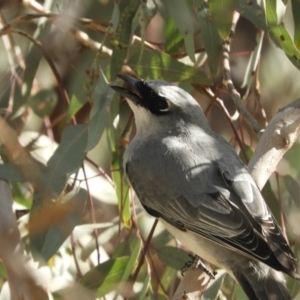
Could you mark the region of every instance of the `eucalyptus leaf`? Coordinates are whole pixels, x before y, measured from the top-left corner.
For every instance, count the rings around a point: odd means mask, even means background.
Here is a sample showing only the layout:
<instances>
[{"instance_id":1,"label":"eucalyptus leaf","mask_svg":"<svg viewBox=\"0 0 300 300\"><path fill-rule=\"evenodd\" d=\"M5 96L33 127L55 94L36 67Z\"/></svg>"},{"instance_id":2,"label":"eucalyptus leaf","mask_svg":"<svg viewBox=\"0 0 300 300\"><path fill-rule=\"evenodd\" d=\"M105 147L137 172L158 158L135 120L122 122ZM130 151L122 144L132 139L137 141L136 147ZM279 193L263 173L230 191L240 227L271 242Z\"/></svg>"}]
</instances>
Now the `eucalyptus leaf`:
<instances>
[{"instance_id":1,"label":"eucalyptus leaf","mask_svg":"<svg viewBox=\"0 0 300 300\"><path fill-rule=\"evenodd\" d=\"M53 225L47 229L46 233L43 233L44 237L44 242L40 251L39 252L42 258L47 261L54 255L65 241L70 235L76 226L80 224L80 218L84 210L85 205L87 198L87 192L83 188L78 190L72 191L66 195L61 203L56 204L58 210L67 210L68 214L64 214L62 219L53 223Z\"/></svg>"},{"instance_id":2,"label":"eucalyptus leaf","mask_svg":"<svg viewBox=\"0 0 300 300\"><path fill-rule=\"evenodd\" d=\"M0 179L11 181L16 181L23 182L27 181L26 177L22 172L20 168L16 165L11 163L3 163L5 164L0 164Z\"/></svg>"},{"instance_id":3,"label":"eucalyptus leaf","mask_svg":"<svg viewBox=\"0 0 300 300\"><path fill-rule=\"evenodd\" d=\"M221 269L219 270L218 270L214 280L211 280L206 289L203 295L202 299L205 300L213 300L217 299L218 295L219 295L219 291L222 285L225 274L226 276L226 271Z\"/></svg>"},{"instance_id":4,"label":"eucalyptus leaf","mask_svg":"<svg viewBox=\"0 0 300 300\"><path fill-rule=\"evenodd\" d=\"M68 108L67 117L67 122L69 122L72 118L83 106L87 101L87 97L77 97L76 94L73 94L71 98L71 100Z\"/></svg>"},{"instance_id":5,"label":"eucalyptus leaf","mask_svg":"<svg viewBox=\"0 0 300 300\"><path fill-rule=\"evenodd\" d=\"M235 9L244 17L259 28L265 31L269 30L268 29L268 26L265 14L263 9L256 3L252 1L246 0L237 0Z\"/></svg>"},{"instance_id":6,"label":"eucalyptus leaf","mask_svg":"<svg viewBox=\"0 0 300 300\"><path fill-rule=\"evenodd\" d=\"M131 46L130 57L128 61L128 65L135 70L139 77L146 79L163 79L170 82L178 82L185 81L193 83L197 83L205 85L211 85L212 81L211 80L206 73L201 70L195 68L184 64L171 57L165 53L147 49L144 50L143 55L139 60L137 54L139 51L139 46Z\"/></svg>"},{"instance_id":7,"label":"eucalyptus leaf","mask_svg":"<svg viewBox=\"0 0 300 300\"><path fill-rule=\"evenodd\" d=\"M90 113L90 121L88 127L88 139L87 144L86 151L92 150L98 143L104 131L107 119L108 112L107 107L112 99L112 96L114 92L109 86L105 77L101 69L100 74L99 81L96 88L92 109Z\"/></svg>"},{"instance_id":8,"label":"eucalyptus leaf","mask_svg":"<svg viewBox=\"0 0 300 300\"><path fill-rule=\"evenodd\" d=\"M185 251L179 248L170 246L164 246L166 247L162 247L159 249L157 251L158 256L162 262L171 267L177 270L179 270L183 267L185 263L191 260L188 253Z\"/></svg>"},{"instance_id":9,"label":"eucalyptus leaf","mask_svg":"<svg viewBox=\"0 0 300 300\"><path fill-rule=\"evenodd\" d=\"M80 279L79 283L85 287L93 290L97 290L97 296L101 297L112 291L116 290L122 279L128 263L130 259L129 255L124 257L120 257L116 259L112 259L105 262L93 268L89 271Z\"/></svg>"},{"instance_id":10,"label":"eucalyptus leaf","mask_svg":"<svg viewBox=\"0 0 300 300\"><path fill-rule=\"evenodd\" d=\"M201 30L202 37L205 47L206 52L208 57L208 62L211 73L214 75L217 73L221 58L222 45L222 41L220 37L214 22L212 22L211 17L210 10L204 6L197 14L199 18L200 24L202 31Z\"/></svg>"},{"instance_id":11,"label":"eucalyptus leaf","mask_svg":"<svg viewBox=\"0 0 300 300\"><path fill-rule=\"evenodd\" d=\"M232 23L233 17L233 13L235 9L236 4L236 0L225 0L227 1L221 0L208 0L208 3L212 17L212 20L215 25L220 36L223 40L224 40L228 37L231 30Z\"/></svg>"},{"instance_id":12,"label":"eucalyptus leaf","mask_svg":"<svg viewBox=\"0 0 300 300\"><path fill-rule=\"evenodd\" d=\"M295 45L299 51L300 47L300 10L300 1L298 0L291 0L292 6L292 10L294 22L295 29L294 34L294 41Z\"/></svg>"},{"instance_id":13,"label":"eucalyptus leaf","mask_svg":"<svg viewBox=\"0 0 300 300\"><path fill-rule=\"evenodd\" d=\"M88 126L84 124L68 126L63 132L60 144L52 156L49 160L47 164L46 177L49 184L57 195L59 195L61 191L61 186L60 181L67 176L77 171L80 167L86 155L87 138Z\"/></svg>"},{"instance_id":14,"label":"eucalyptus leaf","mask_svg":"<svg viewBox=\"0 0 300 300\"><path fill-rule=\"evenodd\" d=\"M193 37L194 33L193 24L193 19L191 15L191 13L188 6L184 0L180 1L167 0L163 0L166 5L171 16L183 37L188 55L193 62L195 62L195 51Z\"/></svg>"},{"instance_id":15,"label":"eucalyptus leaf","mask_svg":"<svg viewBox=\"0 0 300 300\"><path fill-rule=\"evenodd\" d=\"M115 32L114 37L113 43L114 47L113 53L111 58L110 73L112 78L115 78L118 73L120 73L123 64L126 57L131 38L132 33L131 31L132 21L134 17L139 6L139 1L131 0L129 1L122 1L119 5L120 16L117 28Z\"/></svg>"}]
</instances>

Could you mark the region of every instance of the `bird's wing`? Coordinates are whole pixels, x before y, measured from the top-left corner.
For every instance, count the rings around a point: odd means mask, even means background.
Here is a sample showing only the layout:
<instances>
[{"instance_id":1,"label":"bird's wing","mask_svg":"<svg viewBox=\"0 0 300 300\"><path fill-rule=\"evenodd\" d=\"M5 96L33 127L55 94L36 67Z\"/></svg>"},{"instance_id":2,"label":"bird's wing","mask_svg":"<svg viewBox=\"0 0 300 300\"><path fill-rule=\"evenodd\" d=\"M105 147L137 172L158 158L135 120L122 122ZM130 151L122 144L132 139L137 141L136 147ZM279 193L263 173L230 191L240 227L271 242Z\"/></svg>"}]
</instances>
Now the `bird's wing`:
<instances>
[{"instance_id":1,"label":"bird's wing","mask_svg":"<svg viewBox=\"0 0 300 300\"><path fill-rule=\"evenodd\" d=\"M284 271L297 278L297 269L294 257L273 217L256 187L248 183L246 175L235 177L218 162L213 163L203 161L199 162L195 156L189 152L185 152L184 155L172 155L156 156L157 165L147 164L142 160L137 159L126 164L126 173L140 201L148 213L156 217L162 218L169 223L181 230L189 230L208 238L227 247L234 249L251 256L277 269ZM189 161L193 162L192 170ZM256 201L263 201L263 205L260 203ZM186 157L190 154L194 157ZM256 205L260 210L256 211ZM245 193L250 193L246 197ZM164 167L168 166L169 170Z\"/></svg>"},{"instance_id":2,"label":"bird's wing","mask_svg":"<svg viewBox=\"0 0 300 300\"><path fill-rule=\"evenodd\" d=\"M263 235L274 254L284 267L289 268L291 260L295 260L295 257L282 233L280 228L276 220L264 200L251 175L247 171L243 172L237 176L233 176L226 168L225 164L219 164L218 166L224 180L230 189L234 191L237 196L240 203L244 205L251 215L254 220L261 226L261 234Z\"/></svg>"}]
</instances>

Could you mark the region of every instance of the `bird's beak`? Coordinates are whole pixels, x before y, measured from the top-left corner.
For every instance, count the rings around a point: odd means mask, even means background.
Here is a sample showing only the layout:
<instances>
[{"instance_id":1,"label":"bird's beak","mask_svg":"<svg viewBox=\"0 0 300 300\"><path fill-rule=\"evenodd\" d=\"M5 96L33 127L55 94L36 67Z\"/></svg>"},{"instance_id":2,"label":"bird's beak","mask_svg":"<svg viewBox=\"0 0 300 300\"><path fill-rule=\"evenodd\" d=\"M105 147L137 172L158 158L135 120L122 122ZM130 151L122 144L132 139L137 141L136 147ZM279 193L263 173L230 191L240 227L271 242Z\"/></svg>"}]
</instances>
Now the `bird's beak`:
<instances>
[{"instance_id":1,"label":"bird's beak","mask_svg":"<svg viewBox=\"0 0 300 300\"><path fill-rule=\"evenodd\" d=\"M136 104L138 105L142 103L141 102L142 100L138 90L138 84L141 83L141 80L139 80L131 76L123 74L119 74L118 77L122 79L125 83L124 87L123 87L112 85L110 87L122 95L126 98L132 101Z\"/></svg>"}]
</instances>

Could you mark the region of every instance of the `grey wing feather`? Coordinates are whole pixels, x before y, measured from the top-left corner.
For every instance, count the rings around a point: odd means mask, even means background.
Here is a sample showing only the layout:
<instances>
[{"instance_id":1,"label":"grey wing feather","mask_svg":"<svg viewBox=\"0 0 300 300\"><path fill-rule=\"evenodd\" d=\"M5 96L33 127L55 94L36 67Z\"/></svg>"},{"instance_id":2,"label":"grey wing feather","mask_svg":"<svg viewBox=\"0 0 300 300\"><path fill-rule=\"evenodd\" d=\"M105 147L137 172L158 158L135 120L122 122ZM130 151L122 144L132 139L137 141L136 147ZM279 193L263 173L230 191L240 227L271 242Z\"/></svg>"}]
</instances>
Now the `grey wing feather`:
<instances>
[{"instance_id":1,"label":"grey wing feather","mask_svg":"<svg viewBox=\"0 0 300 300\"><path fill-rule=\"evenodd\" d=\"M170 156L170 146L164 151L149 153L155 157L156 165L145 164L145 159L153 158L136 155L133 161L126 163L126 169L127 175L140 201L149 214L163 219L181 230L189 230L208 238L227 247L235 249L262 261L273 268L283 271L294 277L298 277L296 264L293 255L282 234L279 227L266 205L252 178L243 165L236 157L230 159L237 160L233 163L238 169L234 171L226 169L225 160L219 158L213 161L196 156L192 151L172 150L177 152ZM142 150L138 153L148 153Z\"/></svg>"}]
</instances>

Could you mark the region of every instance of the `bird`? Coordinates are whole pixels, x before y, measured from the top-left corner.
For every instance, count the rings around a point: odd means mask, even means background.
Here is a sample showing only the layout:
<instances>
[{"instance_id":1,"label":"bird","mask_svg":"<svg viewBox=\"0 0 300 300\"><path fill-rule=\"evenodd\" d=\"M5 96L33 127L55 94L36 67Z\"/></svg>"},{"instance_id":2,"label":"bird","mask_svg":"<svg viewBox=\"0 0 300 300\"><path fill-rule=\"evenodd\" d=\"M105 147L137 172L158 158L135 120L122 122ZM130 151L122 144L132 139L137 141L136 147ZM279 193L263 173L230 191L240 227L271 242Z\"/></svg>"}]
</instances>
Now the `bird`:
<instances>
[{"instance_id":1,"label":"bird","mask_svg":"<svg viewBox=\"0 0 300 300\"><path fill-rule=\"evenodd\" d=\"M129 105L134 114L136 133L124 152L123 165L127 177L137 197L148 214L161 220L169 232L191 251L210 263L226 270L241 286L249 299L253 300L280 299L292 299L285 286L285 279L282 272L296 279L300 279L299 266L294 254L250 173L231 145L219 135L212 130L199 104L189 93L177 86L162 80L142 80L126 74L120 74L117 76L125 82L123 86L112 84L111 88L127 99Z\"/></svg>"}]
</instances>

